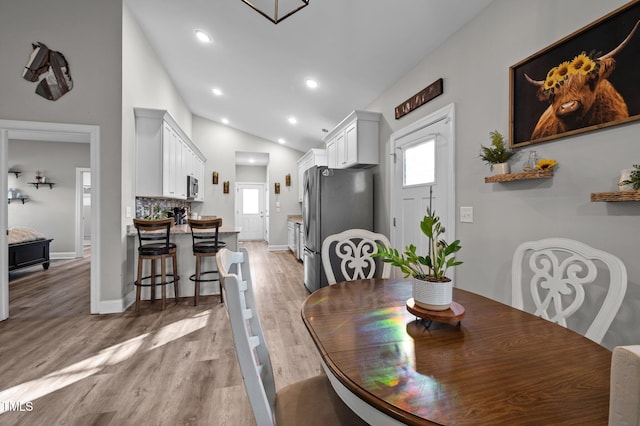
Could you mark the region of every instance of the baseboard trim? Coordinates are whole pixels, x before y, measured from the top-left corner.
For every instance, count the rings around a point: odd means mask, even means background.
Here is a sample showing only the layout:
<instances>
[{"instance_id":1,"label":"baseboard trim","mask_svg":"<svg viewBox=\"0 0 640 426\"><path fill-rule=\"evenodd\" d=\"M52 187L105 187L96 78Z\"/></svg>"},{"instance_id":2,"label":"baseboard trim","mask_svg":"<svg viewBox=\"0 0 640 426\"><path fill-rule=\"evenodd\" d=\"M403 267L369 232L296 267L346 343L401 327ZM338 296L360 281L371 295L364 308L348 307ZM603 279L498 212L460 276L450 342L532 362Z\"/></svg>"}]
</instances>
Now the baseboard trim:
<instances>
[{"instance_id":1,"label":"baseboard trim","mask_svg":"<svg viewBox=\"0 0 640 426\"><path fill-rule=\"evenodd\" d=\"M72 259L76 258L76 253L74 252L54 252L50 253L50 259L53 260Z\"/></svg>"},{"instance_id":2,"label":"baseboard trim","mask_svg":"<svg viewBox=\"0 0 640 426\"><path fill-rule=\"evenodd\" d=\"M98 314L102 314L121 313L124 311L124 299L116 299L114 300L107 300L99 302L98 310Z\"/></svg>"},{"instance_id":3,"label":"baseboard trim","mask_svg":"<svg viewBox=\"0 0 640 426\"><path fill-rule=\"evenodd\" d=\"M269 245L268 248L269 251L284 251L289 250L288 246L286 245Z\"/></svg>"}]
</instances>

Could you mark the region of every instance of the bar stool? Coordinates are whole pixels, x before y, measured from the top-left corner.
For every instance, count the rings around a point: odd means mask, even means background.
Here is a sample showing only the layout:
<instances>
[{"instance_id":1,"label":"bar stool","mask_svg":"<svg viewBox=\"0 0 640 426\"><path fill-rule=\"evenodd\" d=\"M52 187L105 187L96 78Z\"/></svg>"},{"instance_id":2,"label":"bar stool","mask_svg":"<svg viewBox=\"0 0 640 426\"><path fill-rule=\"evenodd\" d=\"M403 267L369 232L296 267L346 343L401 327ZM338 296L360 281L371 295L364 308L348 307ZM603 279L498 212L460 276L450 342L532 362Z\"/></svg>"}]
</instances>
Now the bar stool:
<instances>
[{"instance_id":1,"label":"bar stool","mask_svg":"<svg viewBox=\"0 0 640 426\"><path fill-rule=\"evenodd\" d=\"M136 285L136 300L135 311L139 309L141 297L141 287L151 287L151 301L155 302L155 291L156 285L162 285L162 300L161 309L164 310L166 305L166 286L169 284L174 284L175 299L177 304L179 295L179 289L178 282L180 278L177 274L177 254L176 245L170 242L170 230L173 219L167 218L168 219L153 220L133 219L134 225L138 233L139 242L138 253L138 262L137 279L134 284ZM151 260L151 275L142 277L144 260ZM166 260L170 258L172 261L172 273L167 275ZM161 260L161 274L156 274L156 260ZM160 282L156 282L156 277L160 277ZM144 284L145 280L151 281ZM168 281L167 278L173 278Z\"/></svg>"},{"instance_id":2,"label":"bar stool","mask_svg":"<svg viewBox=\"0 0 640 426\"><path fill-rule=\"evenodd\" d=\"M219 228L222 224L222 218L214 218L210 219L189 219L188 223L191 229L193 244L193 253L196 257L196 272L188 278L195 283L194 306L197 306L200 290L200 282L220 282L219 277L210 279L203 279L201 276L211 274L218 274L218 270L201 271L203 258L210 257L215 257L219 250L226 247L226 243L219 241ZM220 289L220 301L224 303L222 289Z\"/></svg>"}]
</instances>

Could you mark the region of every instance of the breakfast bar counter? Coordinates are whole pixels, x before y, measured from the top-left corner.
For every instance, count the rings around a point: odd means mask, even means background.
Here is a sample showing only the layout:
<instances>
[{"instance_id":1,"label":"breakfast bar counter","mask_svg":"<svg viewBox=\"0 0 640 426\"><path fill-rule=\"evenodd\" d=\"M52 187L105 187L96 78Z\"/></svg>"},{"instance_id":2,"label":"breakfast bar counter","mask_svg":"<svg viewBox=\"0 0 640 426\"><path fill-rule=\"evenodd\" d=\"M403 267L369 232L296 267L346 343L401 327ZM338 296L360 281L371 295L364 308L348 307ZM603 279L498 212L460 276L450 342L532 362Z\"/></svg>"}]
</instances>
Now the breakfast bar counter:
<instances>
[{"instance_id":1,"label":"breakfast bar counter","mask_svg":"<svg viewBox=\"0 0 640 426\"><path fill-rule=\"evenodd\" d=\"M193 298L194 294L194 282L188 279L195 271L195 257L192 250L192 237L189 225L173 225L171 229L171 241L177 245L177 258L180 296ZM127 281L128 285L127 302L135 300L135 288L134 284L137 270L137 249L139 244L136 229L131 225L127 231ZM226 243L228 250L237 251L237 237L241 227L228 227L222 226L219 230L219 240ZM201 282L200 296L220 294L219 282ZM203 260L203 271L216 270L215 257ZM150 297L150 290L147 286L142 291L142 299L147 301ZM174 297L173 285L168 285L167 290L167 298L170 299ZM210 279L216 275L209 275L202 278ZM149 274L148 268L145 264L145 275Z\"/></svg>"}]
</instances>

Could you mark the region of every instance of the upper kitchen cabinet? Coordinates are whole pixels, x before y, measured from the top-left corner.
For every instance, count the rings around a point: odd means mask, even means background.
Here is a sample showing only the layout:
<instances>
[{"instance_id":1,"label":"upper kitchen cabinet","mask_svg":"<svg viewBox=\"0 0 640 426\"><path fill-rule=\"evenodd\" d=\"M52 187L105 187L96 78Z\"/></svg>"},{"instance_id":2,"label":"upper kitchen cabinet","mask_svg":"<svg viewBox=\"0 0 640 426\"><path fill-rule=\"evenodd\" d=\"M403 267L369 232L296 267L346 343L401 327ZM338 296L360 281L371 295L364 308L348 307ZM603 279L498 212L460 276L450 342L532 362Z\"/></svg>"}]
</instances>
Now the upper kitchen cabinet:
<instances>
[{"instance_id":1,"label":"upper kitchen cabinet","mask_svg":"<svg viewBox=\"0 0 640 426\"><path fill-rule=\"evenodd\" d=\"M298 168L298 201L301 202L303 201L304 191L303 184L304 186L304 172L308 169L314 166L327 166L327 162L326 151L323 149L311 149L304 154L297 162Z\"/></svg>"},{"instance_id":2,"label":"upper kitchen cabinet","mask_svg":"<svg viewBox=\"0 0 640 426\"><path fill-rule=\"evenodd\" d=\"M136 126L136 196L151 197L162 197L178 199L187 199L187 176L192 176L204 180L204 166L205 158L197 147L182 130L168 112L163 110L140 108L135 108ZM202 190L194 201L204 201Z\"/></svg>"},{"instance_id":3,"label":"upper kitchen cabinet","mask_svg":"<svg viewBox=\"0 0 640 426\"><path fill-rule=\"evenodd\" d=\"M328 168L337 168L368 167L379 163L379 126L380 114L371 112L361 111L354 111L325 136Z\"/></svg>"}]
</instances>

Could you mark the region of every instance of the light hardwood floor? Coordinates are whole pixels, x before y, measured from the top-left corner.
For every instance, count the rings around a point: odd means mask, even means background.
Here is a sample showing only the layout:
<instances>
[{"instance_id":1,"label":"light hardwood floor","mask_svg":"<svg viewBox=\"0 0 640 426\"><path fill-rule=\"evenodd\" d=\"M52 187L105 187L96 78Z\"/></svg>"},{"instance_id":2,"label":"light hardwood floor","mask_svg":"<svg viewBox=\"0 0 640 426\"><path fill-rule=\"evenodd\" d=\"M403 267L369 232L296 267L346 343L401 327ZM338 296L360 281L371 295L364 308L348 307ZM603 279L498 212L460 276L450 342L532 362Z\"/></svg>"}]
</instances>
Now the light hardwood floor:
<instances>
[{"instance_id":1,"label":"light hardwood floor","mask_svg":"<svg viewBox=\"0 0 640 426\"><path fill-rule=\"evenodd\" d=\"M132 308L121 314L89 315L89 258L54 263L49 270L21 273L10 282L10 319L0 323L0 425L254 425L255 421L246 396L236 358L228 320L217 296L202 296L197 307L192 306L192 297L181 299L177 305L169 299L166 311L160 311L160 303L143 302L139 313ZM300 306L308 294L302 283L303 268L290 252L269 252L265 243L250 242L239 244L249 250L254 283L260 316L270 351L278 388L320 373L320 358L300 318ZM7 401L23 403L22 409L31 411L8 411Z\"/></svg>"}]
</instances>

